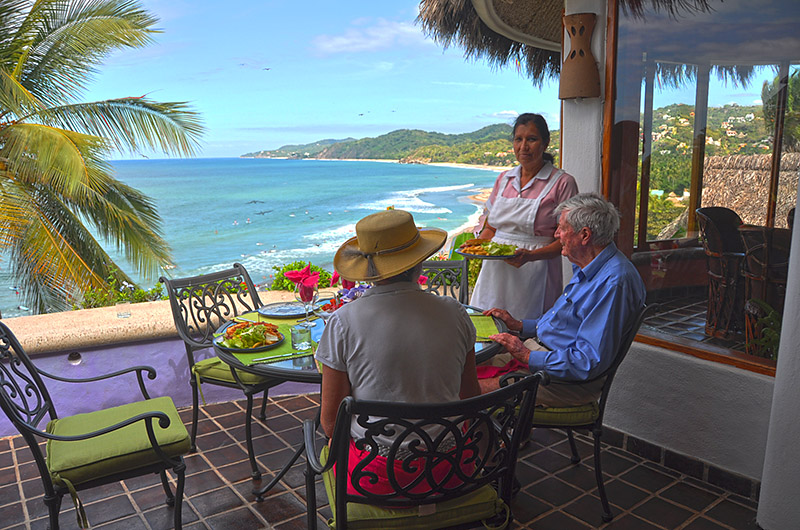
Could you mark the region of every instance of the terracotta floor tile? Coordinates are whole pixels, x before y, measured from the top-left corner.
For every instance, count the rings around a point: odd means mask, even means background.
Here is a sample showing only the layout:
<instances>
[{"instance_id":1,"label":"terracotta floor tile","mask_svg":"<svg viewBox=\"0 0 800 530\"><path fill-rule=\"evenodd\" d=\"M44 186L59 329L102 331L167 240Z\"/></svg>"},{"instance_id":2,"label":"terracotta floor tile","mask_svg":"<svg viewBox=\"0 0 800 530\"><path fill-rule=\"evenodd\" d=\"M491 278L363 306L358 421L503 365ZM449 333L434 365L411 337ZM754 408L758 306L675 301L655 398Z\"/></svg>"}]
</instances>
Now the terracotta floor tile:
<instances>
[{"instance_id":1,"label":"terracotta floor tile","mask_svg":"<svg viewBox=\"0 0 800 530\"><path fill-rule=\"evenodd\" d=\"M541 530L602 529L663 529L684 526L690 530L755 529L755 503L698 480L665 469L621 449L603 446L602 461L607 490L615 518L608 526L602 523L594 476L591 436L584 433L575 435L583 461L573 466L565 434L559 430L533 429L529 445L521 450L516 475L523 487L511 504L515 519L512 528ZM286 530L305 528L305 465L303 457L261 502L256 502L252 489L268 482L295 452L290 446L301 441L301 419L315 417L319 395L283 397L269 401L266 425L254 420L254 440L258 461L265 475L261 481L252 481L244 442L244 400L202 407L197 453L187 456L187 474L183 513L184 528L193 530L271 528ZM165 496L157 475L146 475L102 488L81 492L92 526L105 529L172 528L173 510L165 504ZM48 526L41 482L28 450L20 437L0 440L0 530L43 529ZM63 502L59 521L64 530L78 529L73 506L68 496ZM317 517L322 529L330 511L321 481L315 482L318 504ZM180 410L183 420L190 420L191 408Z\"/></svg>"},{"instance_id":2,"label":"terracotta floor tile","mask_svg":"<svg viewBox=\"0 0 800 530\"><path fill-rule=\"evenodd\" d=\"M678 482L666 490L661 492L660 497L671 500L688 508L695 511L702 511L719 497L708 491L682 482Z\"/></svg>"},{"instance_id":3,"label":"terracotta floor tile","mask_svg":"<svg viewBox=\"0 0 800 530\"><path fill-rule=\"evenodd\" d=\"M657 497L652 497L634 509L632 513L646 520L657 523L668 528L676 528L687 520L694 514L691 511L678 507L673 504L661 499Z\"/></svg>"},{"instance_id":4,"label":"terracotta floor tile","mask_svg":"<svg viewBox=\"0 0 800 530\"><path fill-rule=\"evenodd\" d=\"M639 465L618 477L636 486L651 492L655 492L665 487L674 481L674 478L644 466Z\"/></svg>"}]
</instances>

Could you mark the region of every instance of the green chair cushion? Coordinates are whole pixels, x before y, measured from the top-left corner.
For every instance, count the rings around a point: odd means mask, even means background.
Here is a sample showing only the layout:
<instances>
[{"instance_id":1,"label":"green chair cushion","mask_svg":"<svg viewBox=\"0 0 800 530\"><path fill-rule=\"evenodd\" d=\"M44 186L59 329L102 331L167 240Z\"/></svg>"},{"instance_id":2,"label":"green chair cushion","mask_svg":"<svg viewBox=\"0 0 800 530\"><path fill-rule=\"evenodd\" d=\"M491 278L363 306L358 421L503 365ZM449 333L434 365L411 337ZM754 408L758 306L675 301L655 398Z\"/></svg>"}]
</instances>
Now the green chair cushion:
<instances>
[{"instance_id":1,"label":"green chair cushion","mask_svg":"<svg viewBox=\"0 0 800 530\"><path fill-rule=\"evenodd\" d=\"M201 377L234 383L235 381L231 372L230 366L217 357L212 357L195 362L193 372ZM246 384L255 385L264 382L266 378L247 372L239 370L237 372L242 382Z\"/></svg>"},{"instance_id":2,"label":"green chair cushion","mask_svg":"<svg viewBox=\"0 0 800 530\"><path fill-rule=\"evenodd\" d=\"M64 478L75 485L157 463L162 461L154 452L146 432L144 420L112 432L84 440L76 441L47 440L46 449L47 465L55 483L64 486ZM161 449L171 458L188 453L191 445L188 433L170 397L160 397L98 411L52 420L48 423L46 431L54 435L73 436L95 431L115 424L142 413L157 411L166 412L171 424L165 429L160 428L156 419L154 423L154 431Z\"/></svg>"},{"instance_id":3,"label":"green chair cushion","mask_svg":"<svg viewBox=\"0 0 800 530\"><path fill-rule=\"evenodd\" d=\"M373 529L406 530L416 528L432 529L441 528L488 519L497 515L506 514L508 509L491 486L487 485L472 493L456 499L435 505L435 513L421 516L416 508L387 508L352 502L347 504L347 514L348 528L359 529ZM328 522L329 528L336 528L335 487L333 468L323 474L323 480L333 516ZM329 454L329 448L325 445L320 452L320 462L326 462Z\"/></svg>"},{"instance_id":4,"label":"green chair cushion","mask_svg":"<svg viewBox=\"0 0 800 530\"><path fill-rule=\"evenodd\" d=\"M534 408L533 424L537 426L579 426L592 424L599 416L599 406L597 402L587 404L569 407L548 407L544 408L538 407Z\"/></svg>"}]
</instances>

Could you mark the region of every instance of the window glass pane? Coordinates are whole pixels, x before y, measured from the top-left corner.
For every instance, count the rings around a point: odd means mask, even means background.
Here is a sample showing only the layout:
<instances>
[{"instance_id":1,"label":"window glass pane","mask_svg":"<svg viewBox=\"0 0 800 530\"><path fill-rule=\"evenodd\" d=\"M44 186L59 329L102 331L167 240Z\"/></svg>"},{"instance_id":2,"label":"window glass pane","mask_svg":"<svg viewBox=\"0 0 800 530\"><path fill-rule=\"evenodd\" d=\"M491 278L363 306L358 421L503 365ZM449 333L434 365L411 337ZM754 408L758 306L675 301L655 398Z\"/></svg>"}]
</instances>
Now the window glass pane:
<instances>
[{"instance_id":1,"label":"window glass pane","mask_svg":"<svg viewBox=\"0 0 800 530\"><path fill-rule=\"evenodd\" d=\"M712 278L713 263L698 237L697 208L716 206L731 209L747 224L785 228L788 211L796 204L800 151L800 5L796 0L771 0L756 3L746 0L709 1L708 11L693 11L682 4L672 13L645 5L643 12L634 14L620 10L617 42L615 100L609 179L606 184L610 196L618 202L623 218L619 240L620 248L634 250L632 258L643 278L651 301L675 301L684 321L670 332L687 339L704 342L731 339L717 344L744 352L743 295L745 281L736 275L740 265L726 264L738 285ZM730 241L741 241L734 227Z\"/></svg>"}]
</instances>

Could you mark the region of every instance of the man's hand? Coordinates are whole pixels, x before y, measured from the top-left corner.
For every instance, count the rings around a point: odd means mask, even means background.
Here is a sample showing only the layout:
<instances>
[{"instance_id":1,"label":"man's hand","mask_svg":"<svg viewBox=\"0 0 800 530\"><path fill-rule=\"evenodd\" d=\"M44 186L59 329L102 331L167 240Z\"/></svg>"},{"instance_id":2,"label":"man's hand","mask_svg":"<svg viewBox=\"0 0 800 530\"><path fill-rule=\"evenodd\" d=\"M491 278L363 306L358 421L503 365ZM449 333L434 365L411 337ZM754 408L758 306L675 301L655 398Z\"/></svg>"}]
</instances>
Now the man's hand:
<instances>
[{"instance_id":1,"label":"man's hand","mask_svg":"<svg viewBox=\"0 0 800 530\"><path fill-rule=\"evenodd\" d=\"M497 308L493 308L483 312L484 316L485 315L496 317L503 321L505 323L509 330L517 332L522 332L522 322L513 318L508 311L501 309Z\"/></svg>"},{"instance_id":2,"label":"man's hand","mask_svg":"<svg viewBox=\"0 0 800 530\"><path fill-rule=\"evenodd\" d=\"M527 365L529 364L530 350L524 346L523 342L516 336L506 333L502 333L498 334L492 335L489 338L500 344L517 360Z\"/></svg>"}]
</instances>

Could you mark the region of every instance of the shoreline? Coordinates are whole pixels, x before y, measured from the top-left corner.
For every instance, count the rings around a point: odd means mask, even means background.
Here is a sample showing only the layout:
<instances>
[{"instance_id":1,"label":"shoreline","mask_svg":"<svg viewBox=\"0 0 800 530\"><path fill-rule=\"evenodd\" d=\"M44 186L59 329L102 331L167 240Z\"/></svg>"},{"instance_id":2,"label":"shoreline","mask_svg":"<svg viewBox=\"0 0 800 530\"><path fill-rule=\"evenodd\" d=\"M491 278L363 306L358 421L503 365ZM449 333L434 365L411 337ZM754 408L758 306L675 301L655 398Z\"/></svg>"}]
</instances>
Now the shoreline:
<instances>
[{"instance_id":1,"label":"shoreline","mask_svg":"<svg viewBox=\"0 0 800 530\"><path fill-rule=\"evenodd\" d=\"M405 165L424 165L457 168L482 170L500 172L512 169L514 166L495 166L483 164L472 164L449 162L429 162L427 163L411 163ZM396 159L338 158L326 158L309 157L305 158L299 158L296 160L306 160L325 161L370 162L391 163L400 164L401 162ZM291 160L294 158L284 157L240 157L238 158L259 159Z\"/></svg>"}]
</instances>

